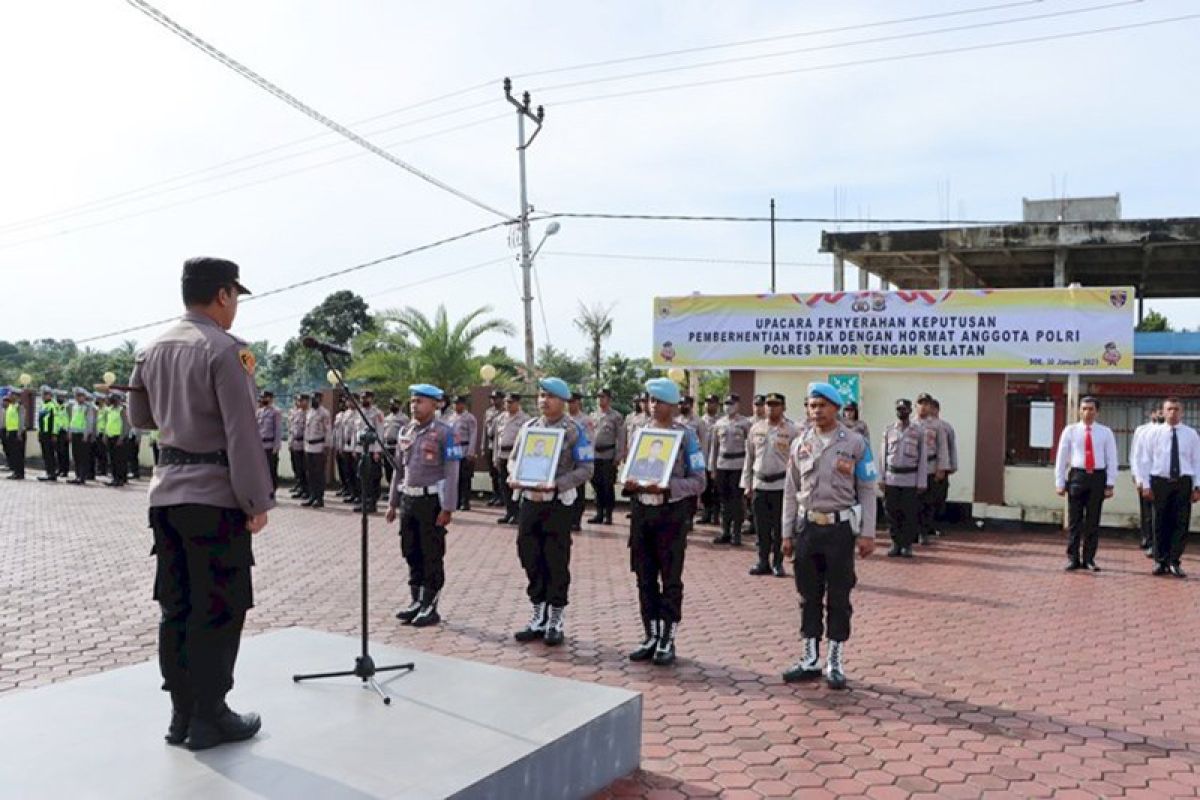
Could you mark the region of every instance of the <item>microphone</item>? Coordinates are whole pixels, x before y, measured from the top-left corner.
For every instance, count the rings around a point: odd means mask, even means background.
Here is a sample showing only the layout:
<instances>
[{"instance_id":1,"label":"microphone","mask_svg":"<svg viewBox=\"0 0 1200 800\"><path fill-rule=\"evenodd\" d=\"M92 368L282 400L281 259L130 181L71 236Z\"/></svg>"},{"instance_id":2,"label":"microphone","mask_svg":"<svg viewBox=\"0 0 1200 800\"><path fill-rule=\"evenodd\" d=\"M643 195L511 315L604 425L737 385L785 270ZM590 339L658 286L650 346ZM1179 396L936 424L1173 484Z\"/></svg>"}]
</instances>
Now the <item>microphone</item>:
<instances>
[{"instance_id":1,"label":"microphone","mask_svg":"<svg viewBox=\"0 0 1200 800\"><path fill-rule=\"evenodd\" d=\"M351 352L345 348L321 341L311 336L305 336L302 340L302 344L305 348L315 350L322 353L342 356L348 358L352 357Z\"/></svg>"}]
</instances>

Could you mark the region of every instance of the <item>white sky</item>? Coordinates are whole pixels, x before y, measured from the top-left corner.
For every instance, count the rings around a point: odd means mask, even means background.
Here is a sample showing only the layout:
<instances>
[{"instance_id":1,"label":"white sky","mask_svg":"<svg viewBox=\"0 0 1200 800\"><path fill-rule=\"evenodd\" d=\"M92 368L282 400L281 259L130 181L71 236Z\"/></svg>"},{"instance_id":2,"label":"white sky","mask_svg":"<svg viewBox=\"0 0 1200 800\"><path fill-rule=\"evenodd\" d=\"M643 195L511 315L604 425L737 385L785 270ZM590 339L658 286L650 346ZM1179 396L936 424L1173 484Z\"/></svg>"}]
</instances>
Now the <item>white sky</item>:
<instances>
[{"instance_id":1,"label":"white sky","mask_svg":"<svg viewBox=\"0 0 1200 800\"><path fill-rule=\"evenodd\" d=\"M1195 0L1040 0L991 11L517 79L546 109L546 127L529 152L530 201L539 210L758 215L775 196L780 216L952 217L1018 219L1022 196L1121 194L1125 217L1200 215L1195 79L1200 72L1200 19L1098 35L578 103L567 101L659 86L1115 26L1200 12ZM66 1L0 5L0 94L5 116L0 131L0 339L87 337L177 314L179 265L190 255L213 254L238 260L249 288L265 291L493 222L497 219L344 141L191 47L124 2ZM353 127L407 162L509 214L517 211L516 125L500 89L501 77L642 54L1001 4L1005 0L793 2L424 3L209 0L162 0L155 5L221 49L345 125L482 82L492 86ZM535 339L580 353L585 343L572 326L578 300L616 304L611 350L648 356L653 295L761 292L768 288L768 266L584 257L577 253L765 261L770 252L766 225L565 220L538 260L546 323L535 305ZM373 308L446 304L454 316L484 304L520 325L519 276L506 234L500 231L244 305L234 333L282 345L305 312L334 290L348 289L365 295ZM779 227L780 291L819 290L832 285L828 257L817 252L821 224ZM830 45L826 50L576 87L547 87L643 70ZM1038 20L861 45L851 41L1103 6L1112 7ZM1200 326L1200 303L1156 303L1177 325ZM64 216L25 222L191 173L196 175ZM508 260L408 289L387 290L506 256ZM103 348L156 334L151 329L92 343ZM486 341L521 357L521 337ZM218 164L282 145L278 150L211 171ZM492 117L501 117L447 134L439 131Z\"/></svg>"}]
</instances>

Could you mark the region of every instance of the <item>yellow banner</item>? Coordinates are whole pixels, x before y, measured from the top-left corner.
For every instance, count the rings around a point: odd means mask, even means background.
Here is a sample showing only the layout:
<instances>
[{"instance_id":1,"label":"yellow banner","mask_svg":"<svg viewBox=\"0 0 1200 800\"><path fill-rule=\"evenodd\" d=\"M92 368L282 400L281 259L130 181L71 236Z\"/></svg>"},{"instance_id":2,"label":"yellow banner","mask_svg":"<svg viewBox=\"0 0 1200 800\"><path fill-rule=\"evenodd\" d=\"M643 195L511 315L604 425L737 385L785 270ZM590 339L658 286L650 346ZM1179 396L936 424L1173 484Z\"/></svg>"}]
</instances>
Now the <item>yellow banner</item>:
<instances>
[{"instance_id":1,"label":"yellow banner","mask_svg":"<svg viewBox=\"0 0 1200 800\"><path fill-rule=\"evenodd\" d=\"M659 367L783 369L816 368L867 370L915 370L1026 373L1133 373L1134 291L1129 287L1054 289L869 291L799 294L660 297L654 300L654 364Z\"/></svg>"}]
</instances>

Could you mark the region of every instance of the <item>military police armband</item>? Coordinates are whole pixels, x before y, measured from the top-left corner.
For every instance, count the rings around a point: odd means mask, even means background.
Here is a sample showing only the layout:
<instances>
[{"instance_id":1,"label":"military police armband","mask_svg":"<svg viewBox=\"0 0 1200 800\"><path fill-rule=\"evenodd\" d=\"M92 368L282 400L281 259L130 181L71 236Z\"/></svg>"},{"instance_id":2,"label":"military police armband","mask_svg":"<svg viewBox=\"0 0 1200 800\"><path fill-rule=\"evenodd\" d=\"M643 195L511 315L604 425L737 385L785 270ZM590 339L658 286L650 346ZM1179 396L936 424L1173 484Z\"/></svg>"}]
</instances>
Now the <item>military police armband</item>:
<instances>
[{"instance_id":1,"label":"military police armband","mask_svg":"<svg viewBox=\"0 0 1200 800\"><path fill-rule=\"evenodd\" d=\"M590 463L594 461L594 448L586 438L581 436L574 446L572 452L574 461L578 463Z\"/></svg>"},{"instance_id":2,"label":"military police armband","mask_svg":"<svg viewBox=\"0 0 1200 800\"><path fill-rule=\"evenodd\" d=\"M452 435L448 434L444 440L443 451L443 459L446 461L459 461L463 460L464 456L463 448L456 443Z\"/></svg>"},{"instance_id":3,"label":"military police armband","mask_svg":"<svg viewBox=\"0 0 1200 800\"><path fill-rule=\"evenodd\" d=\"M861 481L876 481L878 477L872 450L869 443L865 443L864 453L856 465L855 472L856 478Z\"/></svg>"}]
</instances>

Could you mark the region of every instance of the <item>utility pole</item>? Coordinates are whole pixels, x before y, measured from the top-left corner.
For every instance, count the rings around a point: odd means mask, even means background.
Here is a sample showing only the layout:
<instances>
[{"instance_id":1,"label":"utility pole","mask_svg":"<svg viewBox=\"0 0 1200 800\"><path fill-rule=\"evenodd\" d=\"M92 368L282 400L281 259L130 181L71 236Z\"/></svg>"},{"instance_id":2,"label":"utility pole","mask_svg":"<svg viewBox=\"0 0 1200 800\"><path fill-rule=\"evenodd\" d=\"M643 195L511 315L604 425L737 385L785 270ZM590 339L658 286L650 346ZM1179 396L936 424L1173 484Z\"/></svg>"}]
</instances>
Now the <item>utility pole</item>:
<instances>
[{"instance_id":1,"label":"utility pole","mask_svg":"<svg viewBox=\"0 0 1200 800\"><path fill-rule=\"evenodd\" d=\"M776 293L776 240L775 233L775 200L771 197L770 204L770 244L771 266L771 281L770 285L772 294Z\"/></svg>"},{"instance_id":2,"label":"utility pole","mask_svg":"<svg viewBox=\"0 0 1200 800\"><path fill-rule=\"evenodd\" d=\"M526 150L540 132L544 117L544 107L538 106L535 113L531 109L531 98L528 91L524 92L520 101L513 97L511 79L506 77L503 84L506 100L516 108L518 127L519 189L520 212L519 222L524 319L525 363L528 391L532 394L532 387L536 385L535 376L535 356L533 336L532 293L531 271L532 267L531 250L529 236L529 215L530 209L527 198L526 159ZM537 126L529 140L525 140L525 124L527 118Z\"/></svg>"}]
</instances>

